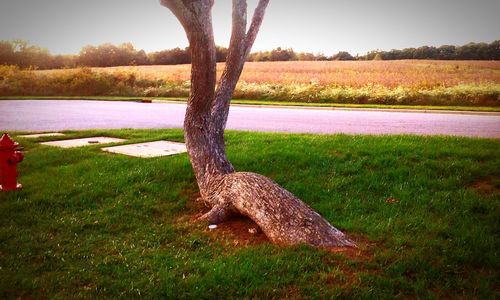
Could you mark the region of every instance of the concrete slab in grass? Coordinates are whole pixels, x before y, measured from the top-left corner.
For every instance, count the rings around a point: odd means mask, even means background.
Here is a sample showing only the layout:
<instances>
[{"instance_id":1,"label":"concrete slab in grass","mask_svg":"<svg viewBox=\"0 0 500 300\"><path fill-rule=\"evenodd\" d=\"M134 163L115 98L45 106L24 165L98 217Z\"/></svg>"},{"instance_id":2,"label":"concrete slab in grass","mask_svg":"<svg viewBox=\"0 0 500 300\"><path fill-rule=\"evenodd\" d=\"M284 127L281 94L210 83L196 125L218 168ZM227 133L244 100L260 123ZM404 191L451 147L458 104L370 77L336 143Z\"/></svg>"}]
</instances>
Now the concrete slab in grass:
<instances>
[{"instance_id":1,"label":"concrete slab in grass","mask_svg":"<svg viewBox=\"0 0 500 300\"><path fill-rule=\"evenodd\" d=\"M181 143L174 142L161 140L162 141L158 141L143 143L123 145L111 147L102 148L103 152L104 151L138 157L147 158L165 156L177 154L187 152L185 144Z\"/></svg>"},{"instance_id":2,"label":"concrete slab in grass","mask_svg":"<svg viewBox=\"0 0 500 300\"><path fill-rule=\"evenodd\" d=\"M59 147L65 148L69 148L87 146L101 144L106 144L127 141L124 139L109 137L104 137L95 137L75 139L44 142L40 144Z\"/></svg>"},{"instance_id":3,"label":"concrete slab in grass","mask_svg":"<svg viewBox=\"0 0 500 300\"><path fill-rule=\"evenodd\" d=\"M55 132L52 132L48 133L39 133L37 134L21 135L17 137L26 138L36 138L45 137L60 136L64 136L64 134L62 133Z\"/></svg>"}]
</instances>

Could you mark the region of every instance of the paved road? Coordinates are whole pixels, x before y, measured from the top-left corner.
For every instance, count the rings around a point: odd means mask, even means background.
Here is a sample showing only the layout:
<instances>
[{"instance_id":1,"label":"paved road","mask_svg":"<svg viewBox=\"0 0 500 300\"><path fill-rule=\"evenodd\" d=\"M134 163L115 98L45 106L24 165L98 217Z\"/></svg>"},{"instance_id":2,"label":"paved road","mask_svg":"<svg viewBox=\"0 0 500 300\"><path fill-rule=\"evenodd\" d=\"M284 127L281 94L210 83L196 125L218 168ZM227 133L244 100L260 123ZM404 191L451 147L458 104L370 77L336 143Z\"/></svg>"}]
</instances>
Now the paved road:
<instances>
[{"instance_id":1,"label":"paved road","mask_svg":"<svg viewBox=\"0 0 500 300\"><path fill-rule=\"evenodd\" d=\"M287 108L269 108L233 106L230 112L227 128L241 130L288 132L313 133L384 134L453 135L500 138L500 115L483 115L368 111L315 110ZM101 101L23 100L0 101L0 130L22 130L39 131L73 129L112 128L178 128L182 126L186 104L146 103Z\"/></svg>"}]
</instances>

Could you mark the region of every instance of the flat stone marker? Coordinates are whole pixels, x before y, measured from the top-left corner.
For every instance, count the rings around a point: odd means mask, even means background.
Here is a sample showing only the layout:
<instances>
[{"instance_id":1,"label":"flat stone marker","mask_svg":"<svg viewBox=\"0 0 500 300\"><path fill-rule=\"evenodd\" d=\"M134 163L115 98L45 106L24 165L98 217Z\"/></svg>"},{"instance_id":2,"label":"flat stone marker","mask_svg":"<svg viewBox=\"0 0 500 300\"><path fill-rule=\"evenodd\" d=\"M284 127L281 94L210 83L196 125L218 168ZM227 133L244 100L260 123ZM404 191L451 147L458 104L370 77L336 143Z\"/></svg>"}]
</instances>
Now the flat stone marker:
<instances>
[{"instance_id":1,"label":"flat stone marker","mask_svg":"<svg viewBox=\"0 0 500 300\"><path fill-rule=\"evenodd\" d=\"M154 157L167 156L182 153L187 151L185 144L181 143L174 142L162 140L158 141L143 143L123 145L111 147L102 148L103 151L127 155L130 156L146 158Z\"/></svg>"},{"instance_id":2,"label":"flat stone marker","mask_svg":"<svg viewBox=\"0 0 500 300\"><path fill-rule=\"evenodd\" d=\"M36 138L43 137L60 136L65 136L63 135L65 134L56 132L53 132L49 133L41 133L37 134L21 135L17 137L26 138Z\"/></svg>"},{"instance_id":3,"label":"flat stone marker","mask_svg":"<svg viewBox=\"0 0 500 300\"><path fill-rule=\"evenodd\" d=\"M126 139L122 139L110 137L91 137L89 138L85 138L65 140L53 141L47 142L43 142L40 144L46 145L67 148L79 147L100 144L104 144L122 142Z\"/></svg>"}]
</instances>

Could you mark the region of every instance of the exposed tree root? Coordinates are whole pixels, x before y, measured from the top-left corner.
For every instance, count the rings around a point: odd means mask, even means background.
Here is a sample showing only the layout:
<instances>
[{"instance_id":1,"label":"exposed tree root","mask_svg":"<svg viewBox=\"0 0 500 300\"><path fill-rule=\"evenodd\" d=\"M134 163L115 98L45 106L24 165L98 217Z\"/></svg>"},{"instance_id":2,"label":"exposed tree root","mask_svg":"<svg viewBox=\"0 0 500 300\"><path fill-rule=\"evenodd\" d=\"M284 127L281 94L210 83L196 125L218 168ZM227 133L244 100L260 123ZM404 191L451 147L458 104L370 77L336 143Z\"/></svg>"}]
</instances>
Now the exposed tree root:
<instances>
[{"instance_id":1,"label":"exposed tree root","mask_svg":"<svg viewBox=\"0 0 500 300\"><path fill-rule=\"evenodd\" d=\"M259 174L244 172L237 172L222 176L223 183L217 186L223 190L218 190L211 200L206 202L216 203L211 210L200 218L214 224L218 224L239 213L248 217L256 223L273 243L284 245L307 244L318 247L326 248L333 247L356 247L355 243L340 231L328 223L325 219L296 197L270 179Z\"/></svg>"}]
</instances>

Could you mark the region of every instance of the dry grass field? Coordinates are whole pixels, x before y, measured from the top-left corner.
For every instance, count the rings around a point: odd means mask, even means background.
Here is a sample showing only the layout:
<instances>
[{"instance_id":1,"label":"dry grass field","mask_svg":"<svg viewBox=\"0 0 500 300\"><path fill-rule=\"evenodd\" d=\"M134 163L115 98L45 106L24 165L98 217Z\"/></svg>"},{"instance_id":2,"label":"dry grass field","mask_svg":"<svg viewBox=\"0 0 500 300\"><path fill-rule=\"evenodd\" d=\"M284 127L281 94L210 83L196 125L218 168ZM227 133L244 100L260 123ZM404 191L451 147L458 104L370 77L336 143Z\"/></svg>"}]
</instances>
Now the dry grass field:
<instances>
[{"instance_id":1,"label":"dry grass field","mask_svg":"<svg viewBox=\"0 0 500 300\"><path fill-rule=\"evenodd\" d=\"M235 99L244 99L312 103L415 105L470 106L500 106L500 61L447 61L425 60L402 60L398 61L370 61L280 62L250 62L246 64L240 81L234 94ZM22 71L10 69L0 70L0 96L125 96L148 97L186 97L189 92L190 65L163 65L161 66L137 66L36 71ZM219 77L222 72L224 63L218 65Z\"/></svg>"},{"instance_id":2,"label":"dry grass field","mask_svg":"<svg viewBox=\"0 0 500 300\"><path fill-rule=\"evenodd\" d=\"M448 87L463 84L478 84L493 83L500 84L500 61L449 61L415 60L402 60L398 61L316 61L306 62L302 61L282 62L247 62L240 80L244 82L258 84L305 84L316 83L322 85L333 85L349 87L361 87L369 85L380 85L390 88L402 87L421 88ZM161 79L168 81L180 82L189 80L190 72L190 65L175 65L171 66L144 66L97 68L92 69L101 72L134 72L141 78L154 80ZM222 62L218 67L218 75L222 73L224 65Z\"/></svg>"}]
</instances>

